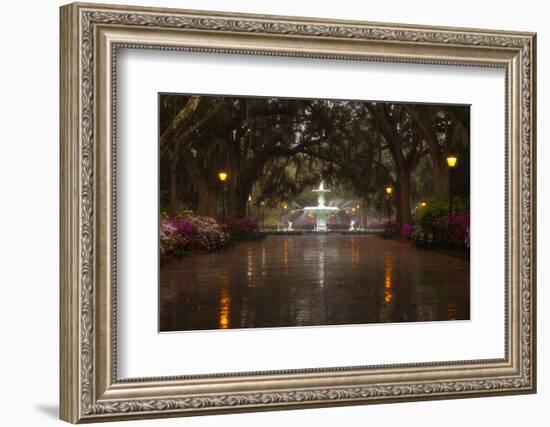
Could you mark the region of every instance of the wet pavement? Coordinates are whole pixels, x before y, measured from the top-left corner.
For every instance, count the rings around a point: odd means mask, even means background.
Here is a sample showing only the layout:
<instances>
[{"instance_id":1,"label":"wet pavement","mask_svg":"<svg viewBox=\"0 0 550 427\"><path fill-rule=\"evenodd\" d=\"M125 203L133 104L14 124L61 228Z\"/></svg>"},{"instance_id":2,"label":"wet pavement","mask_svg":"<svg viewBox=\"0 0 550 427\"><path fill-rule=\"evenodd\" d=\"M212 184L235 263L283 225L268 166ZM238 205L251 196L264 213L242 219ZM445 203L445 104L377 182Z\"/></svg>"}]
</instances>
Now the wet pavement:
<instances>
[{"instance_id":1,"label":"wet pavement","mask_svg":"<svg viewBox=\"0 0 550 427\"><path fill-rule=\"evenodd\" d=\"M293 236L269 236L263 240L238 243L227 251L211 254L198 254L161 268L160 281L160 331L167 331L325 325L400 322L459 320L470 319L469 261L433 251L418 251L408 243L385 239L372 235L344 235L333 233L321 235L309 234Z\"/></svg>"}]
</instances>

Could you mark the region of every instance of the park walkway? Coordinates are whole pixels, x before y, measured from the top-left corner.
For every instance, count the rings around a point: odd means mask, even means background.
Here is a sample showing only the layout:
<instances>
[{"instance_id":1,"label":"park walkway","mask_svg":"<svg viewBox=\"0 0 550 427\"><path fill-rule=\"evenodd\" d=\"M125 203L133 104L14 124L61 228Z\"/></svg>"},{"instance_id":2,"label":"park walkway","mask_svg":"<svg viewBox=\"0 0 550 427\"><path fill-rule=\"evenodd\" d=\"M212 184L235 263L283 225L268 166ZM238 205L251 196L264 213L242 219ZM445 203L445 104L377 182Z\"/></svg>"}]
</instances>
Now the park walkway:
<instances>
[{"instance_id":1,"label":"park walkway","mask_svg":"<svg viewBox=\"0 0 550 427\"><path fill-rule=\"evenodd\" d=\"M270 236L263 240L239 243L227 251L213 254L198 254L162 268L160 276L160 331L167 331L231 328L244 328L425 321L468 319L470 314L469 301L469 264L466 260L432 251L418 251L406 242L388 240L372 235L344 235L332 233L289 236Z\"/></svg>"}]
</instances>

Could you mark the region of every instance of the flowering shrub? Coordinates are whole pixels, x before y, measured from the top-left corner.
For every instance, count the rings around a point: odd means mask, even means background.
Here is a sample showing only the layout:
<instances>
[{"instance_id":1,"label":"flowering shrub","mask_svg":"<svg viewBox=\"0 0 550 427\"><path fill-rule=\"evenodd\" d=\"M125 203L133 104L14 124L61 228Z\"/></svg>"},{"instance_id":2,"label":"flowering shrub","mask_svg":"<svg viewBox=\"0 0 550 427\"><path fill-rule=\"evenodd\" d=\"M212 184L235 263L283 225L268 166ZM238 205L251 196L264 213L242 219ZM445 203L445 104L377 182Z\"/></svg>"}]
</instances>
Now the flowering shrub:
<instances>
[{"instance_id":1,"label":"flowering shrub","mask_svg":"<svg viewBox=\"0 0 550 427\"><path fill-rule=\"evenodd\" d=\"M415 215L415 221L418 236L431 236L433 246L437 246L460 249L469 249L470 245L469 226L470 222L469 203L467 199L454 198L454 215L449 216L449 206L448 201L435 195L433 198L429 199L426 206L418 209Z\"/></svg>"},{"instance_id":2,"label":"flowering shrub","mask_svg":"<svg viewBox=\"0 0 550 427\"><path fill-rule=\"evenodd\" d=\"M442 230L438 222L443 218L449 214L449 208L448 201L438 196L434 196L428 200L427 204L428 205L417 210L415 214L415 223L420 229L422 233L431 233L435 236L439 234Z\"/></svg>"},{"instance_id":3,"label":"flowering shrub","mask_svg":"<svg viewBox=\"0 0 550 427\"><path fill-rule=\"evenodd\" d=\"M384 223L384 235L387 237L392 237L400 234L401 230L399 224L394 220L389 220Z\"/></svg>"},{"instance_id":4,"label":"flowering shrub","mask_svg":"<svg viewBox=\"0 0 550 427\"><path fill-rule=\"evenodd\" d=\"M251 238L259 236L259 231L257 219L253 217L245 217L236 219L226 225L232 238L237 240L242 239Z\"/></svg>"},{"instance_id":5,"label":"flowering shrub","mask_svg":"<svg viewBox=\"0 0 550 427\"><path fill-rule=\"evenodd\" d=\"M410 224L404 224L402 227L401 231L401 235L403 238L408 240L410 237L413 230L413 226Z\"/></svg>"},{"instance_id":6,"label":"flowering shrub","mask_svg":"<svg viewBox=\"0 0 550 427\"><path fill-rule=\"evenodd\" d=\"M470 220L469 212L465 214L458 214L444 217L440 220L438 225L440 226L443 232L444 239L444 243L448 246L460 248L469 248L470 240L469 232Z\"/></svg>"},{"instance_id":7,"label":"flowering shrub","mask_svg":"<svg viewBox=\"0 0 550 427\"><path fill-rule=\"evenodd\" d=\"M227 247L230 243L229 235L221 229L220 225L214 219L209 217L199 216L190 211L183 211L173 219L165 214L161 216L160 225L160 251L161 259L164 260L172 256L180 257L200 250L213 251Z\"/></svg>"},{"instance_id":8,"label":"flowering shrub","mask_svg":"<svg viewBox=\"0 0 550 427\"><path fill-rule=\"evenodd\" d=\"M212 217L199 216L190 211L184 211L182 214L192 227L193 231L197 236L200 249L211 251L224 248L229 245L230 241L229 235L221 229L221 226Z\"/></svg>"},{"instance_id":9,"label":"flowering shrub","mask_svg":"<svg viewBox=\"0 0 550 427\"><path fill-rule=\"evenodd\" d=\"M167 218L161 218L160 227L160 251L161 257L169 253L176 247L178 238L178 231L177 227L173 222L173 221Z\"/></svg>"}]
</instances>

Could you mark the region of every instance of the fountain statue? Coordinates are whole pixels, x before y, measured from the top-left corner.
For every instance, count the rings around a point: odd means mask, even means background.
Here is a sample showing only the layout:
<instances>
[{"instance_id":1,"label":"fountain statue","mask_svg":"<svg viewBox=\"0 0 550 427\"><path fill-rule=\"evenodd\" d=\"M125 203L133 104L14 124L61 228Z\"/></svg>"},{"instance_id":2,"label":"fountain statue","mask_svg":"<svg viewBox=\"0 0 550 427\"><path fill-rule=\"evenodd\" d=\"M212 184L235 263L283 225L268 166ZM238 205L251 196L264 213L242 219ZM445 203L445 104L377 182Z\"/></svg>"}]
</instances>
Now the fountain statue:
<instances>
[{"instance_id":1,"label":"fountain statue","mask_svg":"<svg viewBox=\"0 0 550 427\"><path fill-rule=\"evenodd\" d=\"M287 220L288 226L286 229L286 231L293 231L292 224L292 222Z\"/></svg>"},{"instance_id":2,"label":"fountain statue","mask_svg":"<svg viewBox=\"0 0 550 427\"><path fill-rule=\"evenodd\" d=\"M349 231L356 231L355 222L355 220L351 220L350 224Z\"/></svg>"},{"instance_id":3,"label":"fountain statue","mask_svg":"<svg viewBox=\"0 0 550 427\"><path fill-rule=\"evenodd\" d=\"M318 202L317 206L310 207L306 207L303 209L306 213L310 213L316 215L316 219L315 232L327 232L328 230L326 223L326 217L329 212L335 212L339 210L339 208L335 206L325 206L325 193L330 192L330 190L324 188L324 183L322 180L318 188L311 191L318 193Z\"/></svg>"}]
</instances>

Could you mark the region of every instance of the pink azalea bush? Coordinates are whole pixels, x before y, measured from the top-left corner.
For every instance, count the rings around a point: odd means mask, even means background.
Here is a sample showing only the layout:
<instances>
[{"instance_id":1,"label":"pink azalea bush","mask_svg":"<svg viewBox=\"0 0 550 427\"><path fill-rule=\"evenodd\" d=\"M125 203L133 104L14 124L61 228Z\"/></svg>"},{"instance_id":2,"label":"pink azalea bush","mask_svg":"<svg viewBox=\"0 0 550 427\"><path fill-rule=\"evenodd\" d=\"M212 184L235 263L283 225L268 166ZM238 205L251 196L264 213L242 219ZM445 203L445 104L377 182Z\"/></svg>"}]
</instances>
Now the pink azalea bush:
<instances>
[{"instance_id":1,"label":"pink azalea bush","mask_svg":"<svg viewBox=\"0 0 550 427\"><path fill-rule=\"evenodd\" d=\"M413 226L410 224L404 224L402 227L401 231L401 235L403 238L408 240L409 239L411 235L413 230Z\"/></svg>"},{"instance_id":2,"label":"pink azalea bush","mask_svg":"<svg viewBox=\"0 0 550 427\"><path fill-rule=\"evenodd\" d=\"M222 230L219 224L213 218L197 215L190 211L184 211L172 218L165 214L161 215L160 226L160 251L161 259L165 259L173 256L178 257L201 250L210 251L218 250L228 246L230 243L230 238L228 234Z\"/></svg>"},{"instance_id":3,"label":"pink azalea bush","mask_svg":"<svg viewBox=\"0 0 550 427\"><path fill-rule=\"evenodd\" d=\"M253 217L245 217L231 220L227 225L228 230L232 238L236 240L252 238L259 236L259 229L257 219Z\"/></svg>"},{"instance_id":4,"label":"pink azalea bush","mask_svg":"<svg viewBox=\"0 0 550 427\"><path fill-rule=\"evenodd\" d=\"M445 242L449 246L461 248L469 248L470 240L470 213L465 213L463 214L457 214L450 216L446 216L439 220L438 226L441 227Z\"/></svg>"},{"instance_id":5,"label":"pink azalea bush","mask_svg":"<svg viewBox=\"0 0 550 427\"><path fill-rule=\"evenodd\" d=\"M161 218L160 225L160 253L162 257L172 251L176 247L178 236L178 230L176 226L171 219L167 218Z\"/></svg>"},{"instance_id":6,"label":"pink azalea bush","mask_svg":"<svg viewBox=\"0 0 550 427\"><path fill-rule=\"evenodd\" d=\"M393 220L389 220L384 223L384 235L387 237L391 237L399 235L401 233L401 229L399 224L397 221Z\"/></svg>"},{"instance_id":7,"label":"pink azalea bush","mask_svg":"<svg viewBox=\"0 0 550 427\"><path fill-rule=\"evenodd\" d=\"M427 206L418 209L415 214L415 233L421 236L430 236L434 246L466 250L470 249L470 222L469 203L467 199L454 198L455 213L449 216L449 206L448 201L440 197L434 197L428 200Z\"/></svg>"}]
</instances>

